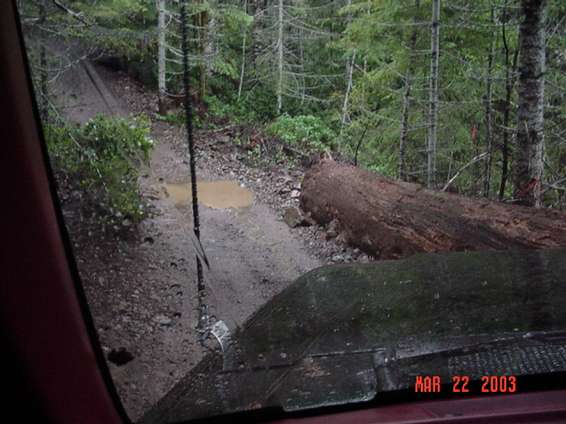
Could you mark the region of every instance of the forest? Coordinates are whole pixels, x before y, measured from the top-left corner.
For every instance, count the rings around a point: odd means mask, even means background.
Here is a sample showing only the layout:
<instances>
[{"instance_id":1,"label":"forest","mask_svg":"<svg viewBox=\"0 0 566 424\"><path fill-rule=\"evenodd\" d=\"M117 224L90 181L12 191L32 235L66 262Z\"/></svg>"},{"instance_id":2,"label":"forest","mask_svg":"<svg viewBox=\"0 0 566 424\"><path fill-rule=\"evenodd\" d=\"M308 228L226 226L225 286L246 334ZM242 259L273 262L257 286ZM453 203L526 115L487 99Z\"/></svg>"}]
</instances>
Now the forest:
<instances>
[{"instance_id":1,"label":"forest","mask_svg":"<svg viewBox=\"0 0 566 424\"><path fill-rule=\"evenodd\" d=\"M257 155L264 155L271 145L286 146L300 157L322 152L386 176L475 197L564 209L566 187L565 100L566 92L566 4L558 0L444 0L297 0L231 1L198 0L186 2L191 94L197 110L197 125L209 126L221 119L260 130L262 143L252 143ZM20 0L23 26L30 28L31 60L42 113L53 121L54 111L50 104L50 85L73 59L46 53L47 39L63 39L86 56L120 66L157 92L156 104L163 119L183 121L179 108L182 89L180 1L169 0ZM250 131L244 134L241 143L250 144Z\"/></svg>"}]
</instances>

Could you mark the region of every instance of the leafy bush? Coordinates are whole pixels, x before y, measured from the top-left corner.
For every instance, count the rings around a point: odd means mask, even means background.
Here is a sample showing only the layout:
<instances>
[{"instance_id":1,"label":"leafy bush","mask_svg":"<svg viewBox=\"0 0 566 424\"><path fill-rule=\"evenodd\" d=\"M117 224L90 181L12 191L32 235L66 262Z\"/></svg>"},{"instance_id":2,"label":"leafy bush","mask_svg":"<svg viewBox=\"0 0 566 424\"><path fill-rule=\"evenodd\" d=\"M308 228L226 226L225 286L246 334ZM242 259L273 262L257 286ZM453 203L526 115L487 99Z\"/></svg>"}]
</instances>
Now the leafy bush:
<instances>
[{"instance_id":1,"label":"leafy bush","mask_svg":"<svg viewBox=\"0 0 566 424\"><path fill-rule=\"evenodd\" d=\"M285 142L289 144L305 150L322 150L332 142L336 136L335 132L319 117L311 115L301 115L292 117L285 114L276 119L267 129L268 134L279 137Z\"/></svg>"},{"instance_id":2,"label":"leafy bush","mask_svg":"<svg viewBox=\"0 0 566 424\"><path fill-rule=\"evenodd\" d=\"M145 216L138 185L139 166L148 161L154 143L149 137L150 126L147 118L141 117L130 119L98 116L86 123L82 128L60 127L48 125L45 131L50 155L57 170L67 175L71 181L77 182L87 199L97 206L110 221L125 218L137 223Z\"/></svg>"},{"instance_id":3,"label":"leafy bush","mask_svg":"<svg viewBox=\"0 0 566 424\"><path fill-rule=\"evenodd\" d=\"M233 122L240 123L252 122L256 117L253 111L243 102L238 103L235 98L233 98L226 96L220 96L210 95L205 97L205 102L207 106L209 116L215 118L228 119Z\"/></svg>"}]
</instances>

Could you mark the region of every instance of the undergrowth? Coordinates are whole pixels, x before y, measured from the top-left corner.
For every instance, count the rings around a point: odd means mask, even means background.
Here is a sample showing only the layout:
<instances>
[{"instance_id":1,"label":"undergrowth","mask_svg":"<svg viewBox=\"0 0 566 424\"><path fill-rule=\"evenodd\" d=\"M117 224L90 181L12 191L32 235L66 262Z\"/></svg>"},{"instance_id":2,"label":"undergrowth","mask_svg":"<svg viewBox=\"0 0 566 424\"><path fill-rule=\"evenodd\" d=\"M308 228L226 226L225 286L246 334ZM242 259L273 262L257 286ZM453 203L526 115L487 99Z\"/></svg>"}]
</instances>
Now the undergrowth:
<instances>
[{"instance_id":1,"label":"undergrowth","mask_svg":"<svg viewBox=\"0 0 566 424\"><path fill-rule=\"evenodd\" d=\"M56 172L62 173L71 184L80 190L86 202L90 203L98 210L103 221L109 223L123 222L127 220L133 223L141 221L146 215L146 209L141 198L138 181L140 167L148 163L154 141L149 137L150 127L149 120L143 116L131 118L111 118L98 115L81 127L66 125L48 124L44 129L49 152Z\"/></svg>"}]
</instances>

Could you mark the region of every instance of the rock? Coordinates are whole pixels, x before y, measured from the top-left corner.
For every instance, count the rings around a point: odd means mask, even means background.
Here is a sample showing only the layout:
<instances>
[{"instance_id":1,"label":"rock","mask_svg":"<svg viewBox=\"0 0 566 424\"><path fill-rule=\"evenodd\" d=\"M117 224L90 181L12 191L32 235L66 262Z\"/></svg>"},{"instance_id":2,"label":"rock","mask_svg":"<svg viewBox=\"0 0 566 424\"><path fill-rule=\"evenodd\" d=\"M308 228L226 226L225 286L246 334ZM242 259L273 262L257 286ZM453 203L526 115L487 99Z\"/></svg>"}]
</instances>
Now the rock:
<instances>
[{"instance_id":1,"label":"rock","mask_svg":"<svg viewBox=\"0 0 566 424\"><path fill-rule=\"evenodd\" d=\"M129 306L126 302L122 301L120 301L118 305L118 309L120 313L124 313L128 311L129 307Z\"/></svg>"},{"instance_id":2,"label":"rock","mask_svg":"<svg viewBox=\"0 0 566 424\"><path fill-rule=\"evenodd\" d=\"M310 212L309 213L303 214L303 220L302 225L308 227L312 226L316 224L315 220L312 218ZM301 213L303 213L302 211Z\"/></svg>"},{"instance_id":3,"label":"rock","mask_svg":"<svg viewBox=\"0 0 566 424\"><path fill-rule=\"evenodd\" d=\"M297 208L287 208L284 213L283 215L283 219L288 226L292 228L295 228L301 225L302 217L300 213Z\"/></svg>"},{"instance_id":4,"label":"rock","mask_svg":"<svg viewBox=\"0 0 566 424\"><path fill-rule=\"evenodd\" d=\"M283 218L284 222L291 228L295 228L299 226L308 226L312 225L313 221L308 216L304 216L300 210L296 207L290 207L284 210Z\"/></svg>"},{"instance_id":5,"label":"rock","mask_svg":"<svg viewBox=\"0 0 566 424\"><path fill-rule=\"evenodd\" d=\"M284 184L288 184L292 182L293 180L290 176L286 175L283 175L279 177L278 180L279 181Z\"/></svg>"},{"instance_id":6,"label":"rock","mask_svg":"<svg viewBox=\"0 0 566 424\"><path fill-rule=\"evenodd\" d=\"M346 234L343 232L339 234L338 235L336 238L336 242L341 245L346 245L348 244L348 240Z\"/></svg>"},{"instance_id":7,"label":"rock","mask_svg":"<svg viewBox=\"0 0 566 424\"><path fill-rule=\"evenodd\" d=\"M295 199L300 197L301 191L296 189L293 189L290 194L291 198L295 198Z\"/></svg>"},{"instance_id":8,"label":"rock","mask_svg":"<svg viewBox=\"0 0 566 424\"><path fill-rule=\"evenodd\" d=\"M133 360L134 358L133 354L129 352L126 348L122 347L116 350L111 349L107 356L108 360L118 366L121 366Z\"/></svg>"},{"instance_id":9,"label":"rock","mask_svg":"<svg viewBox=\"0 0 566 424\"><path fill-rule=\"evenodd\" d=\"M164 315L156 315L153 319L154 322L162 326L170 326L172 322L172 320L166 316Z\"/></svg>"},{"instance_id":10,"label":"rock","mask_svg":"<svg viewBox=\"0 0 566 424\"><path fill-rule=\"evenodd\" d=\"M326 240L329 240L337 237L339 233L339 224L337 220L332 220L329 224L326 230L325 236Z\"/></svg>"},{"instance_id":11,"label":"rock","mask_svg":"<svg viewBox=\"0 0 566 424\"><path fill-rule=\"evenodd\" d=\"M331 230L327 230L325 234L325 238L326 240L330 240L337 237L338 234L337 233L335 230L329 229Z\"/></svg>"}]
</instances>

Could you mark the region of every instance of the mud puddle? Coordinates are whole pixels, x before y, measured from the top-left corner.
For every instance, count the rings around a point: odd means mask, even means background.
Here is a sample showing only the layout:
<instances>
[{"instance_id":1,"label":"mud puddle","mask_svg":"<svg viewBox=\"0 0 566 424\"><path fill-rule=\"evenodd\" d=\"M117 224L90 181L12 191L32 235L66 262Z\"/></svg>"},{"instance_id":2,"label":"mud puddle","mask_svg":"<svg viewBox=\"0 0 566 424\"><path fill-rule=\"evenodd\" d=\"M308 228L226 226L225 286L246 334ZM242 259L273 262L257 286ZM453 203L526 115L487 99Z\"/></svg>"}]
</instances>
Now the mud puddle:
<instances>
[{"instance_id":1,"label":"mud puddle","mask_svg":"<svg viewBox=\"0 0 566 424\"><path fill-rule=\"evenodd\" d=\"M220 180L218 181L198 181L198 196L199 202L208 207L216 209L241 208L245 208L251 206L253 201L253 193L246 188L240 186L236 181L226 180ZM191 196L191 185L188 183L174 184L165 184L165 189L168 196L174 202L177 207L184 206L190 202Z\"/></svg>"}]
</instances>

